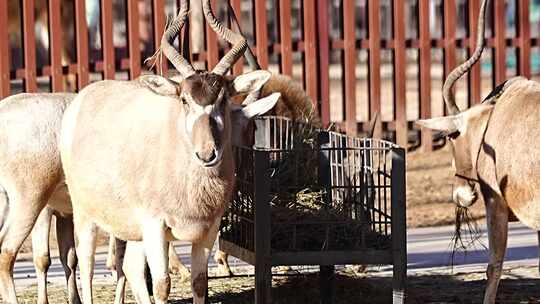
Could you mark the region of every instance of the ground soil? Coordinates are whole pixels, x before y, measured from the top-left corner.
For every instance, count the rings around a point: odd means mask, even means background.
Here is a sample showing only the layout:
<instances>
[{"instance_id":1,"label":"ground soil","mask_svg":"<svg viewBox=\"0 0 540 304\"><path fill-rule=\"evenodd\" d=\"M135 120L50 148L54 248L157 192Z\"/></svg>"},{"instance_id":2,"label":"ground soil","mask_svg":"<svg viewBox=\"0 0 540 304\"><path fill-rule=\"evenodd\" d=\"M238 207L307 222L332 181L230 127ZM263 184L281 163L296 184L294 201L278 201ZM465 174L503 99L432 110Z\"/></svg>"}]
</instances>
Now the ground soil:
<instances>
[{"instance_id":1,"label":"ground soil","mask_svg":"<svg viewBox=\"0 0 540 304\"><path fill-rule=\"evenodd\" d=\"M469 304L482 302L483 293L486 281L484 272L466 273L453 273L449 270L441 272L426 272L408 276L408 291L406 303L420 304L429 303L458 303ZM335 303L351 304L358 303L392 303L392 281L389 276L379 274L376 269L372 269L365 273L355 273L349 267L339 270L335 280ZM540 284L537 267L505 268L496 303L540 303ZM319 303L320 295L319 280L317 272L299 275L275 276L272 285L272 303ZM250 266L245 273L232 278L210 278L209 283L210 303L230 304L234 303L243 304L254 303L254 285L253 270ZM191 292L189 283L178 281L177 277L173 276L171 294L169 303L179 304L192 303ZM114 285L101 282L94 286L95 303L112 303L114 298ZM54 285L49 288L50 303L66 303L67 294L64 286ZM30 286L20 292L22 303L36 303L36 286ZM135 303L132 294L128 291L126 304Z\"/></svg>"}]
</instances>

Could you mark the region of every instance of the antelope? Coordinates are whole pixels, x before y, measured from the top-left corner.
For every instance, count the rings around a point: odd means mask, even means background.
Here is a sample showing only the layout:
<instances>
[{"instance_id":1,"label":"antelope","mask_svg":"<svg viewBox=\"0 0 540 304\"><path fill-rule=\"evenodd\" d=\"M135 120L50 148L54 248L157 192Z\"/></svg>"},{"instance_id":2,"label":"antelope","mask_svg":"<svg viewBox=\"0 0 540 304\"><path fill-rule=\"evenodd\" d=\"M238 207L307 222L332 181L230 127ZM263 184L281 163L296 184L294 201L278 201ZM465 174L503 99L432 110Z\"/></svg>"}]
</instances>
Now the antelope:
<instances>
[{"instance_id":1,"label":"antelope","mask_svg":"<svg viewBox=\"0 0 540 304\"><path fill-rule=\"evenodd\" d=\"M483 0L481 7L478 28L477 47L470 59L449 74L443 87L443 96L449 112L449 116L417 121L419 125L430 129L442 131L448 138L453 151L453 160L455 172L453 196L454 202L461 207L470 207L477 199L479 190L485 202L489 244L489 263L487 269L487 284L484 296L484 303L495 303L497 290L501 275L507 243L508 221L509 214L513 213L522 223L535 230L540 230L540 182L537 172L540 168L537 155L538 151L533 141L540 136L538 124L540 117L540 85L536 82L520 77L513 78L500 85L480 104L461 112L455 102L452 85L476 63L481 56L485 44L484 35L485 12L488 0Z\"/></svg>"},{"instance_id":2,"label":"antelope","mask_svg":"<svg viewBox=\"0 0 540 304\"><path fill-rule=\"evenodd\" d=\"M230 131L241 129L249 119L274 107L276 99L269 98L255 101L241 108L229 105L231 96L258 91L270 76L269 72L260 70L233 77L223 76L246 49L246 39L226 28L212 14L209 1L204 1L203 7L206 20L215 31L233 45L232 49L223 57L211 72L195 70L171 45L170 41L177 36L187 17L187 4L183 2L179 13L165 33L162 42L162 51L184 78L179 84L157 75L134 81L102 81L91 84L80 92L66 111L63 118L59 143L62 165L72 201L83 298L84 303L92 303L92 274L95 246L95 229L99 227L121 239L128 241L125 256L130 261L143 261L146 256L151 271L155 303L166 303L170 288L170 280L167 269L167 257L168 241L176 239L192 242L192 285L194 303L204 303L207 284L207 264L209 254L214 242L222 215L229 202L234 186L234 163L231 144L242 139ZM132 267L138 267L144 263L130 263L122 266L131 285L137 285L136 278L130 278ZM149 303L148 295L134 287L135 296L140 303Z\"/></svg>"},{"instance_id":3,"label":"antelope","mask_svg":"<svg viewBox=\"0 0 540 304\"><path fill-rule=\"evenodd\" d=\"M76 283L75 272L77 264L73 234L73 224L70 212L71 208L66 186L63 182L63 176L57 144L63 111L76 94L63 93L39 94L18 94L2 100L0 104L0 155L2 159L0 166L0 290L3 301L9 303L17 303L13 277L13 269L16 255L27 236L32 233L33 258L38 281L38 303L42 304L47 303L47 271L50 265L49 248L49 235L51 216L56 215L56 228L60 258L67 278L69 303L80 303Z\"/></svg>"}]
</instances>

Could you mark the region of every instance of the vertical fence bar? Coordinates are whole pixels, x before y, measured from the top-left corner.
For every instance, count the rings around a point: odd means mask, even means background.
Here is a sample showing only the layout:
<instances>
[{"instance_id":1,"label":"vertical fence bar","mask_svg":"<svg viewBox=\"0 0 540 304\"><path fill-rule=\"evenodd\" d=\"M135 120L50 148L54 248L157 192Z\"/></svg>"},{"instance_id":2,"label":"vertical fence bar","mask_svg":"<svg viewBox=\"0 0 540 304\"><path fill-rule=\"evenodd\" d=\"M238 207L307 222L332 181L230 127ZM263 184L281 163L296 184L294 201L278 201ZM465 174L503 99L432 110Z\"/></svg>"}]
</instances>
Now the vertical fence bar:
<instances>
[{"instance_id":1,"label":"vertical fence bar","mask_svg":"<svg viewBox=\"0 0 540 304\"><path fill-rule=\"evenodd\" d=\"M519 41L519 61L518 74L527 78L531 78L531 66L530 57L531 53L530 42L530 0L519 0L518 3Z\"/></svg>"},{"instance_id":2,"label":"vertical fence bar","mask_svg":"<svg viewBox=\"0 0 540 304\"><path fill-rule=\"evenodd\" d=\"M102 41L103 63L103 75L104 79L115 79L115 56L114 52L113 31L113 10L112 1L106 0L101 0L101 33Z\"/></svg>"},{"instance_id":3,"label":"vertical fence bar","mask_svg":"<svg viewBox=\"0 0 540 304\"><path fill-rule=\"evenodd\" d=\"M165 29L166 24L165 9L165 0L153 0L153 14L154 42L154 46L155 50L159 49L161 45L161 39ZM156 68L158 72L163 75L167 75L168 69L168 61L166 57L162 55L162 61L160 66Z\"/></svg>"},{"instance_id":4,"label":"vertical fence bar","mask_svg":"<svg viewBox=\"0 0 540 304\"><path fill-rule=\"evenodd\" d=\"M272 277L270 260L271 261L271 231L270 227L271 223L270 215L269 188L270 182L267 174L269 163L269 151L254 150L255 156L254 162L255 164L254 180L255 192L254 191L255 213L254 217L255 229L255 298L255 304L262 304L271 303L271 287Z\"/></svg>"},{"instance_id":5,"label":"vertical fence bar","mask_svg":"<svg viewBox=\"0 0 540 304\"><path fill-rule=\"evenodd\" d=\"M323 127L329 126L330 122L330 75L329 77L330 69L330 47L329 24L328 0L317 0L318 38L319 69L320 101L321 102L320 109L320 116Z\"/></svg>"},{"instance_id":6,"label":"vertical fence bar","mask_svg":"<svg viewBox=\"0 0 540 304\"><path fill-rule=\"evenodd\" d=\"M77 89L80 90L89 83L89 56L88 29L86 17L86 9L85 0L75 0L75 19L76 31L77 61Z\"/></svg>"},{"instance_id":7,"label":"vertical fence bar","mask_svg":"<svg viewBox=\"0 0 540 304\"><path fill-rule=\"evenodd\" d=\"M268 69L268 37L267 22L266 5L266 1L254 0L255 6L255 21L256 49L256 53L257 59L262 69Z\"/></svg>"},{"instance_id":8,"label":"vertical fence bar","mask_svg":"<svg viewBox=\"0 0 540 304\"><path fill-rule=\"evenodd\" d=\"M394 1L393 9L394 41L394 74L395 108L394 106L396 123L396 140L397 144L403 147L407 147L408 141L408 128L406 112L406 67L407 63L406 58L405 31L406 24L405 21L405 1Z\"/></svg>"},{"instance_id":9,"label":"vertical fence bar","mask_svg":"<svg viewBox=\"0 0 540 304\"><path fill-rule=\"evenodd\" d=\"M218 39L216 34L208 24L206 24L206 36L207 64L207 69L210 70L218 63L219 59L219 52ZM216 0L211 0L212 9L215 15L215 8Z\"/></svg>"},{"instance_id":10,"label":"vertical fence bar","mask_svg":"<svg viewBox=\"0 0 540 304\"><path fill-rule=\"evenodd\" d=\"M445 78L453 70L456 65L456 46L455 42L456 28L456 5L455 0L445 0L444 3L444 63L444 74ZM446 107L443 103L444 113L446 113ZM451 89L455 90L455 87Z\"/></svg>"},{"instance_id":11,"label":"vertical fence bar","mask_svg":"<svg viewBox=\"0 0 540 304\"><path fill-rule=\"evenodd\" d=\"M51 76L51 87L53 92L57 92L64 91L63 83L62 60L63 45L62 40L62 27L60 5L61 5L60 0L49 0L49 4L48 8L49 14L49 25L50 47Z\"/></svg>"},{"instance_id":12,"label":"vertical fence bar","mask_svg":"<svg viewBox=\"0 0 540 304\"><path fill-rule=\"evenodd\" d=\"M345 94L345 122L347 134L354 135L357 133L356 110L356 77L355 72L357 55L356 54L355 14L355 0L344 0L343 5L344 56L344 65L343 69L345 82L344 86Z\"/></svg>"},{"instance_id":13,"label":"vertical fence bar","mask_svg":"<svg viewBox=\"0 0 540 304\"><path fill-rule=\"evenodd\" d=\"M378 0L367 1L368 9L369 35L369 61L368 66L369 88L369 102L370 118L375 117L375 114L381 112L381 80L380 67L381 59L380 54L381 50L380 39L380 1ZM374 134L382 134L382 124L380 118L375 127Z\"/></svg>"},{"instance_id":14,"label":"vertical fence bar","mask_svg":"<svg viewBox=\"0 0 540 304\"><path fill-rule=\"evenodd\" d=\"M469 90L468 98L468 102L469 106L481 102L481 64L474 64L469 73L468 92ZM480 10L480 5L479 1L469 1L469 17L468 15L469 23L469 52L471 55L476 47L476 41L478 21L478 17Z\"/></svg>"},{"instance_id":15,"label":"vertical fence bar","mask_svg":"<svg viewBox=\"0 0 540 304\"><path fill-rule=\"evenodd\" d=\"M130 79L135 79L140 75L141 71L141 58L140 45L139 22L139 14L138 1L127 1L128 34L129 54L129 66L130 70L129 73Z\"/></svg>"},{"instance_id":16,"label":"vertical fence bar","mask_svg":"<svg viewBox=\"0 0 540 304\"><path fill-rule=\"evenodd\" d=\"M317 80L318 82L317 57L317 34L316 11L316 1L304 1L303 5L304 37L304 76L306 92L311 97L316 114L318 112L318 87Z\"/></svg>"},{"instance_id":17,"label":"vertical fence bar","mask_svg":"<svg viewBox=\"0 0 540 304\"><path fill-rule=\"evenodd\" d=\"M0 1L0 67L0 100L10 95L10 62L9 49L8 16L8 1Z\"/></svg>"},{"instance_id":18,"label":"vertical fence bar","mask_svg":"<svg viewBox=\"0 0 540 304\"><path fill-rule=\"evenodd\" d=\"M239 33L242 26L241 1L239 0L231 0L231 5L237 18L239 28L238 31ZM233 74L238 75L242 73L243 71L243 66L244 62L243 58L241 58L234 64L233 69Z\"/></svg>"},{"instance_id":19,"label":"vertical fence bar","mask_svg":"<svg viewBox=\"0 0 540 304\"><path fill-rule=\"evenodd\" d=\"M24 74L25 92L37 92L36 54L35 33L35 15L34 10L35 4L35 0L28 0L26 1L22 1L23 15L23 47L25 71Z\"/></svg>"},{"instance_id":20,"label":"vertical fence bar","mask_svg":"<svg viewBox=\"0 0 540 304\"><path fill-rule=\"evenodd\" d=\"M400 304L405 303L405 296L407 265L406 217L406 174L405 150L402 148L393 148L391 153L392 157L391 182L391 214L392 218L391 227L392 240L393 262L393 304Z\"/></svg>"},{"instance_id":21,"label":"vertical fence bar","mask_svg":"<svg viewBox=\"0 0 540 304\"><path fill-rule=\"evenodd\" d=\"M506 78L506 31L505 27L506 19L505 0L495 0L494 3L495 37L495 67L494 82L494 86L503 82Z\"/></svg>"},{"instance_id":22,"label":"vertical fence bar","mask_svg":"<svg viewBox=\"0 0 540 304\"><path fill-rule=\"evenodd\" d=\"M424 119L431 118L431 49L430 26L430 1L419 1L419 74L420 106L420 118ZM427 152L432 150L432 131L426 128L422 128L421 133L421 140L422 150Z\"/></svg>"},{"instance_id":23,"label":"vertical fence bar","mask_svg":"<svg viewBox=\"0 0 540 304\"><path fill-rule=\"evenodd\" d=\"M280 36L281 56L281 60L280 73L287 75L292 76L292 48L291 25L291 0L279 0L279 20Z\"/></svg>"}]
</instances>

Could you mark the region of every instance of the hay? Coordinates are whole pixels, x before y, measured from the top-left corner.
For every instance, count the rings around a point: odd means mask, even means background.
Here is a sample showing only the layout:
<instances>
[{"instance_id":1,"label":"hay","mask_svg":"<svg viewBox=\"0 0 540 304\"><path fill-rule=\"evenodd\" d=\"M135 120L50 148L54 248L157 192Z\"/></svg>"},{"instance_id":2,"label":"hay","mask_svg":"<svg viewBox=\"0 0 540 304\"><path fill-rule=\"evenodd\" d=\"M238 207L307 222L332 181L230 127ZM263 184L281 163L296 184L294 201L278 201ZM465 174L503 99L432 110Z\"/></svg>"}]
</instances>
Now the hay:
<instances>
[{"instance_id":1,"label":"hay","mask_svg":"<svg viewBox=\"0 0 540 304\"><path fill-rule=\"evenodd\" d=\"M471 214L468 208L459 206L456 206L455 212L456 216L454 234L451 240L451 267L453 267L456 254L461 251L466 255L469 248L475 248L477 244L486 251L487 247L480 241L482 234L478 224ZM465 234L463 231L465 228Z\"/></svg>"}]
</instances>

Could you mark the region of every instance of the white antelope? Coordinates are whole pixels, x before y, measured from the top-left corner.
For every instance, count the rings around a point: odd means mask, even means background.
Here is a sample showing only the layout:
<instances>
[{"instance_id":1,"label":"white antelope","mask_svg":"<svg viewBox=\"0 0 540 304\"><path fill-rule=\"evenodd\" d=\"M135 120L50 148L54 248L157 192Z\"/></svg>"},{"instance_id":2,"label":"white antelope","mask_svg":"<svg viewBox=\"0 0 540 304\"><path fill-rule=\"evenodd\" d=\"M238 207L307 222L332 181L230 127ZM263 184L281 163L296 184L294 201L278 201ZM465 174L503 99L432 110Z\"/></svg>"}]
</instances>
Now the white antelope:
<instances>
[{"instance_id":1,"label":"white antelope","mask_svg":"<svg viewBox=\"0 0 540 304\"><path fill-rule=\"evenodd\" d=\"M63 176L57 144L63 112L75 94L20 94L9 97L1 101L0 107L0 192L0 291L3 301L7 303L17 303L13 277L13 268L16 256L23 242L32 230L32 249L38 281L38 304L47 303L47 271L50 265L49 248L49 235L51 216L56 214L56 227L60 257L68 284L69 303L80 303L76 284L75 271L77 263L73 234L73 224L71 216L71 208L66 186L63 182Z\"/></svg>"},{"instance_id":2,"label":"white antelope","mask_svg":"<svg viewBox=\"0 0 540 304\"><path fill-rule=\"evenodd\" d=\"M452 88L455 82L469 70L480 57L484 46L484 26L487 1L482 2L478 28L477 48L469 60L454 70L448 77L443 88L443 94L450 116L417 121L419 125L432 129L441 131L448 136L453 152L455 173L453 199L458 206L468 207L476 201L478 189L482 194L486 208L489 244L489 264L487 268L487 285L484 297L484 304L495 303L497 290L501 275L507 243L508 217L511 211L523 223L533 229L540 230L540 166L539 158L540 151L535 141L540 135L540 84L520 77L514 78L497 87L483 103L461 112L455 103Z\"/></svg>"},{"instance_id":3,"label":"white antelope","mask_svg":"<svg viewBox=\"0 0 540 304\"><path fill-rule=\"evenodd\" d=\"M181 11L162 39L162 50L184 78L179 84L158 76L149 76L136 81L103 81L92 84L83 89L66 111L63 119L60 143L61 158L72 201L84 303L92 303L92 275L94 263L95 230L98 226L124 240L141 242L127 242L126 259L132 261L147 259L152 273L155 303L166 303L171 285L167 269L167 242L174 239L192 242L192 286L195 303L204 303L207 280L207 268L208 256L214 242L222 215L229 202L234 185L234 163L231 143L241 134L232 134L231 130L238 130L251 118L272 108L276 102L275 97L258 100L244 107L234 107L229 104L231 96L258 91L270 76L270 72L256 71L233 78L223 76L231 66L243 53L246 47L245 39L222 26L213 15L209 4L206 0L203 5L206 19L211 27L234 46L211 72L197 71L169 44L181 29L187 15L186 2L182 3ZM141 263L129 263L124 270L129 281L137 287L137 278L129 276L131 267L140 267ZM148 295L133 287L138 303L149 303Z\"/></svg>"}]
</instances>

